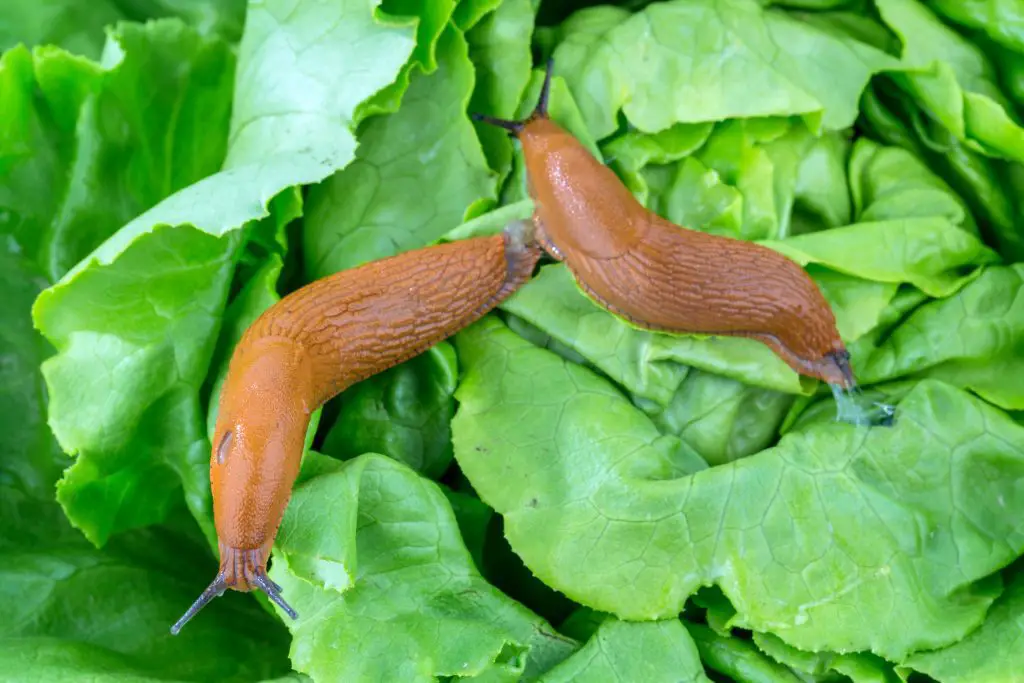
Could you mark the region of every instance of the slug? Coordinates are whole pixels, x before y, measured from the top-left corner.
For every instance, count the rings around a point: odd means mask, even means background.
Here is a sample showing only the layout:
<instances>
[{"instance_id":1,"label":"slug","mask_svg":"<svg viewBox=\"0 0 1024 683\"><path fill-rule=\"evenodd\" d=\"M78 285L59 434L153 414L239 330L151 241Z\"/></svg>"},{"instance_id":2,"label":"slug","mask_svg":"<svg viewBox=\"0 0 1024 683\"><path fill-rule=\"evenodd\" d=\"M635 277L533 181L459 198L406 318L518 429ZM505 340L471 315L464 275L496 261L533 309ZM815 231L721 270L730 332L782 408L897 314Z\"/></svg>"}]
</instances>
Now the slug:
<instances>
[{"instance_id":1,"label":"slug","mask_svg":"<svg viewBox=\"0 0 1024 683\"><path fill-rule=\"evenodd\" d=\"M281 596L281 588L267 577L266 565L298 472L311 412L347 387L420 354L486 314L530 278L541 252L530 236L529 223L513 223L498 235L431 246L376 261L320 279L292 293L268 309L245 331L232 356L221 392L212 446L210 475L220 559L218 575L170 631L174 635L209 602L229 589L245 592L259 589L293 619L298 616Z\"/></svg>"},{"instance_id":2,"label":"slug","mask_svg":"<svg viewBox=\"0 0 1024 683\"><path fill-rule=\"evenodd\" d=\"M798 264L772 249L753 243L683 228L670 222L641 205L612 170L595 158L578 140L548 117L547 110L553 62L549 60L538 104L529 118L515 122L474 113L473 118L503 128L520 141L534 210L535 238L553 259L565 262L582 290L604 308L640 328L663 332L750 337L767 345L795 371L849 390L856 386L849 355L839 335L834 314L816 284Z\"/></svg>"}]
</instances>

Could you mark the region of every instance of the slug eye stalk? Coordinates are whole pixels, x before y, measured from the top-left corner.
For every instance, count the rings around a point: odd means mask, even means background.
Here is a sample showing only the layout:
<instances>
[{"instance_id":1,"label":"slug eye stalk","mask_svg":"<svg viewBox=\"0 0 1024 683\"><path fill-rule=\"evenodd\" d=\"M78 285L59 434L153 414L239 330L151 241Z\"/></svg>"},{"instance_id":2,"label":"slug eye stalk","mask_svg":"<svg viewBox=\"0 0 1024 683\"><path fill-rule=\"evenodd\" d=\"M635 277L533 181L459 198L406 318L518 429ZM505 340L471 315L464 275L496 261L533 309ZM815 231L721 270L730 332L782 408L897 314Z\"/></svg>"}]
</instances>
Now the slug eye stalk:
<instances>
[{"instance_id":1,"label":"slug eye stalk","mask_svg":"<svg viewBox=\"0 0 1024 683\"><path fill-rule=\"evenodd\" d=\"M177 635L186 624L200 611L214 599L222 595L228 588L232 588L225 573L221 572L217 576L176 623L170 629L171 635ZM248 585L256 587L265 594L292 619L298 619L298 614L281 596L281 587L269 578L264 569L259 568L251 575L246 577Z\"/></svg>"},{"instance_id":2,"label":"slug eye stalk","mask_svg":"<svg viewBox=\"0 0 1024 683\"><path fill-rule=\"evenodd\" d=\"M548 108L553 65L553 58L549 58L546 65L545 77L537 104L530 116L521 121L507 120L476 113L470 115L472 120L487 123L507 130L514 136L518 136L529 122L538 119L548 118Z\"/></svg>"}]
</instances>

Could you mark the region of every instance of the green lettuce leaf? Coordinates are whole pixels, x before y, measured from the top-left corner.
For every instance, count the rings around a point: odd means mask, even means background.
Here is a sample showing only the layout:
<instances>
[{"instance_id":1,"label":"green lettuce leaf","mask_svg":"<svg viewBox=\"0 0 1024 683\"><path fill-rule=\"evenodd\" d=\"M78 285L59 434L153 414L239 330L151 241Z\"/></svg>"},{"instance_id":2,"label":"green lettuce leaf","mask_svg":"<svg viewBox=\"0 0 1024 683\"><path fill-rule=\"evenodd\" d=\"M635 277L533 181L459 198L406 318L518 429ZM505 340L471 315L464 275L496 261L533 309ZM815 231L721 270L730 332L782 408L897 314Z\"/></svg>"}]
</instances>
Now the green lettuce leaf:
<instances>
[{"instance_id":1,"label":"green lettuce leaf","mask_svg":"<svg viewBox=\"0 0 1024 683\"><path fill-rule=\"evenodd\" d=\"M1017 226L1019 214L1012 182L1014 176L1004 164L970 148L942 125L930 118L906 95L884 80L875 87L869 88L863 100L862 125L887 144L900 146L922 159L948 181L970 206L983 233L991 244L996 245L1004 259L1015 261L1024 256L1024 234Z\"/></svg>"},{"instance_id":2,"label":"green lettuce leaf","mask_svg":"<svg viewBox=\"0 0 1024 683\"><path fill-rule=\"evenodd\" d=\"M948 646L978 626L999 589L996 571L1022 552L1024 536L1016 530L1023 500L1014 482L1024 474L1024 431L1000 411L940 382L922 381L901 400L894 428L864 429L834 421L787 434L777 446L737 462L681 477L655 426L601 378L519 338L491 317L457 335L456 345L466 376L455 396L460 406L452 425L456 458L481 499L505 517L505 532L513 548L539 578L581 604L624 618L650 620L677 614L688 596L703 584L717 583L738 611L737 625L774 634L802 650L870 651L895 661L920 648Z\"/></svg>"},{"instance_id":3,"label":"green lettuce leaf","mask_svg":"<svg viewBox=\"0 0 1024 683\"><path fill-rule=\"evenodd\" d=\"M178 17L204 34L216 33L233 42L237 42L242 35L247 3L246 0L206 0L202 2L195 2L191 0L115 0L116 4L129 20L141 22L151 18L167 16Z\"/></svg>"},{"instance_id":4,"label":"green lettuce leaf","mask_svg":"<svg viewBox=\"0 0 1024 683\"><path fill-rule=\"evenodd\" d=\"M777 431L794 400L794 395L749 385L717 374L691 369L664 411L647 411L653 421L662 432L677 435L712 465L719 465L751 455L769 446L775 439Z\"/></svg>"},{"instance_id":5,"label":"green lettuce leaf","mask_svg":"<svg viewBox=\"0 0 1024 683\"><path fill-rule=\"evenodd\" d=\"M462 221L469 205L482 199L492 199L496 194L494 173L490 171L465 110L475 82L464 37L452 26L446 30L438 44L438 69L430 75L415 74L398 113L368 121L355 160L349 167L310 191L303 234L306 276L313 280L359 264L431 243Z\"/></svg>"},{"instance_id":6,"label":"green lettuce leaf","mask_svg":"<svg viewBox=\"0 0 1024 683\"><path fill-rule=\"evenodd\" d=\"M38 45L56 45L72 53L95 59L99 57L104 44L104 28L123 18L116 2L112 0L98 0L88 3L81 3L74 0L41 0L34 2L8 2L0 11L0 52L5 52L20 43L31 48Z\"/></svg>"},{"instance_id":7,"label":"green lettuce leaf","mask_svg":"<svg viewBox=\"0 0 1024 683\"><path fill-rule=\"evenodd\" d=\"M789 233L799 166L813 144L813 137L801 122L770 118L729 121L718 124L694 155L669 168L654 166L643 170L641 187L651 187L651 194L647 201L648 208L677 224L740 239L782 238Z\"/></svg>"},{"instance_id":8,"label":"green lettuce leaf","mask_svg":"<svg viewBox=\"0 0 1024 683\"><path fill-rule=\"evenodd\" d=\"M394 79L411 49L411 29L377 24L370 7L360 4L322 5L311 0L294 3L270 2L252 7L240 50L239 71L232 108L232 135L225 169L174 194L118 231L37 300L33 310L34 321L59 352L43 366L50 395L50 425L65 451L78 456L60 484L59 498L73 524L99 545L117 531L160 522L184 491L190 510L212 539L205 416L199 395L211 361L234 268L243 240L242 225L266 216L271 199L290 186L318 181L351 161L356 143L349 125L358 103ZM347 70L322 69L322 62L352 64Z\"/></svg>"},{"instance_id":9,"label":"green lettuce leaf","mask_svg":"<svg viewBox=\"0 0 1024 683\"><path fill-rule=\"evenodd\" d=\"M752 683L801 683L801 679L786 667L761 653L751 642L717 633L712 629L701 624L688 623L686 627L692 636L702 660L706 666L727 676L732 680L748 681Z\"/></svg>"},{"instance_id":10,"label":"green lettuce leaf","mask_svg":"<svg viewBox=\"0 0 1024 683\"><path fill-rule=\"evenodd\" d=\"M0 550L6 551L48 542L57 542L78 536L68 526L59 507L54 502L54 484L67 462L46 424L46 393L38 365L53 351L32 327L30 316L32 302L45 285L45 281L29 262L19 256L0 251L0 317L5 323L0 329L0 431L4 436L4 448L0 449Z\"/></svg>"},{"instance_id":11,"label":"green lettuce leaf","mask_svg":"<svg viewBox=\"0 0 1024 683\"><path fill-rule=\"evenodd\" d=\"M216 38L205 38L177 20L158 20L145 25L121 24L111 32L102 61L96 65L51 47L37 48L30 63L25 52L15 49L0 67L17 81L0 84L16 110L3 153L9 174L0 184L0 230L12 230L24 250L34 254L51 280L56 280L130 219L176 191L216 171L224 160L235 59L229 45Z\"/></svg>"},{"instance_id":12,"label":"green lettuce leaf","mask_svg":"<svg viewBox=\"0 0 1024 683\"><path fill-rule=\"evenodd\" d=\"M998 255L971 234L942 218L928 217L858 223L822 232L800 235L782 241L766 240L761 243L777 250L802 265L820 264L838 272L877 282L897 284L910 283L933 297L949 296L979 275L980 269L969 267L998 262ZM858 259L849 258L850 253L857 253Z\"/></svg>"},{"instance_id":13,"label":"green lettuce leaf","mask_svg":"<svg viewBox=\"0 0 1024 683\"><path fill-rule=\"evenodd\" d=\"M829 129L847 128L854 120L860 95L872 74L896 63L891 57L866 44L832 33L828 33L781 13L764 11L754 0L679 0L652 4L630 17L611 9L566 28L572 31L598 34L581 40L568 33L554 53L556 73L566 78L592 134L600 140L618 129L615 119L620 109L634 127L646 132L659 132L677 123L695 123L733 118L802 115L816 129L819 123Z\"/></svg>"},{"instance_id":14,"label":"green lettuce leaf","mask_svg":"<svg viewBox=\"0 0 1024 683\"><path fill-rule=\"evenodd\" d=\"M891 664L874 655L862 653L839 654L835 653L813 653L801 651L788 645L775 635L762 633L753 633L753 641L761 651L793 670L808 676L829 680L836 674L847 677L855 683L897 683L899 679Z\"/></svg>"},{"instance_id":15,"label":"green lettuce leaf","mask_svg":"<svg viewBox=\"0 0 1024 683\"><path fill-rule=\"evenodd\" d=\"M304 473L286 513L278 540L279 553L270 573L301 617L288 625L293 635L291 657L294 667L316 679L433 681L435 676L485 677L489 680L530 680L568 656L577 646L487 583L479 574L460 537L454 514L440 489L405 466L383 456L368 454L342 464L310 451L304 466Z\"/></svg>"},{"instance_id":16,"label":"green lettuce leaf","mask_svg":"<svg viewBox=\"0 0 1024 683\"><path fill-rule=\"evenodd\" d=\"M216 568L199 545L165 531L137 532L119 536L100 552L79 539L61 544L30 545L7 553L0 574L0 596L8 606L0 634L0 666L11 673L17 663L31 680L47 680L46 671L81 677L92 667L111 667L108 673L124 669L140 675L193 681L249 681L287 673L287 631L254 602L238 595L218 601L177 637L169 635L168 628L208 582ZM27 660L22 647L44 637L63 639L63 646L52 643L42 649L73 657L70 661Z\"/></svg>"},{"instance_id":17,"label":"green lettuce leaf","mask_svg":"<svg viewBox=\"0 0 1024 683\"><path fill-rule=\"evenodd\" d=\"M466 34L470 58L475 69L476 81L469 107L470 111L507 119L515 116L532 71L531 38L534 26L535 0L505 0ZM479 121L475 128L491 169L503 180L511 170L513 145L505 131Z\"/></svg>"},{"instance_id":18,"label":"green lettuce leaf","mask_svg":"<svg viewBox=\"0 0 1024 683\"><path fill-rule=\"evenodd\" d=\"M1024 669L1024 575L1019 566L1012 570L1006 590L994 604L982 626L960 641L944 649L914 654L903 663L906 667L926 674L937 680L952 683L992 683L1010 680Z\"/></svg>"},{"instance_id":19,"label":"green lettuce leaf","mask_svg":"<svg viewBox=\"0 0 1024 683\"><path fill-rule=\"evenodd\" d=\"M857 222L878 222L900 218L927 217L935 216L942 217L976 235L978 230L967 205L940 177L936 175L917 157L905 149L880 145L867 138L862 138L854 144L849 163L850 186Z\"/></svg>"},{"instance_id":20,"label":"green lettuce leaf","mask_svg":"<svg viewBox=\"0 0 1024 683\"><path fill-rule=\"evenodd\" d=\"M906 377L932 377L972 390L990 402L1007 409L1024 410L1024 384L1019 380L1024 374L1024 263L1011 266L991 267L953 296L929 302L917 309L881 344L858 374L870 383Z\"/></svg>"},{"instance_id":21,"label":"green lettuce leaf","mask_svg":"<svg viewBox=\"0 0 1024 683\"><path fill-rule=\"evenodd\" d=\"M581 649L542 677L542 683L555 683L577 681L643 681L651 683L707 683L694 642L680 621L672 620L644 623L632 623L606 618Z\"/></svg>"},{"instance_id":22,"label":"green lettuce leaf","mask_svg":"<svg viewBox=\"0 0 1024 683\"><path fill-rule=\"evenodd\" d=\"M905 71L894 76L897 82L922 103L922 107L960 140L979 151L1011 160L1024 161L1024 131L1009 113L1011 106L996 84L997 78L995 71L982 51L942 22L922 4L913 0L874 0L882 18L903 40L902 64Z\"/></svg>"},{"instance_id":23,"label":"green lettuce leaf","mask_svg":"<svg viewBox=\"0 0 1024 683\"><path fill-rule=\"evenodd\" d=\"M410 361L361 382L342 393L334 404L339 412L337 419L327 433L320 449L323 453L345 460L370 452L384 454L406 464L426 477L437 479L445 472L453 457L450 439L450 421L454 411L453 395L456 389L458 370L454 349L447 342L442 342Z\"/></svg>"}]
</instances>

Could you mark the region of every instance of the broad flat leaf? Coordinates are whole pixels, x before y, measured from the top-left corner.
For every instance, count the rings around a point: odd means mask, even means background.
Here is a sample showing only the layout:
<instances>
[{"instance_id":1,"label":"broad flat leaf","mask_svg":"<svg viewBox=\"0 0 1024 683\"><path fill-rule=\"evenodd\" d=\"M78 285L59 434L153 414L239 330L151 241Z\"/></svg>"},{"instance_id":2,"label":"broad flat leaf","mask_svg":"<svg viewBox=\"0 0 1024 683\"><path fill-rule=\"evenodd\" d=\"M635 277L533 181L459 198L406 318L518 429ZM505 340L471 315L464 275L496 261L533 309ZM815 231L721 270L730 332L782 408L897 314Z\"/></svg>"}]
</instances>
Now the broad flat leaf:
<instances>
[{"instance_id":1,"label":"broad flat leaf","mask_svg":"<svg viewBox=\"0 0 1024 683\"><path fill-rule=\"evenodd\" d=\"M301 617L287 624L293 635L291 656L294 667L316 679L434 681L436 676L485 677L489 680L516 681L524 673L529 681L571 653L576 643L559 635L542 620L500 593L480 576L461 539L454 514L440 489L403 465L380 455L368 454L342 464L311 452L303 468L317 470L297 487L283 521L277 547L280 551L270 576L284 587L284 594Z\"/></svg>"},{"instance_id":2,"label":"broad flat leaf","mask_svg":"<svg viewBox=\"0 0 1024 683\"><path fill-rule=\"evenodd\" d=\"M629 18L608 9L600 19L574 25L554 54L556 73L566 77L592 134L599 140L616 130L615 118L620 109L635 127L646 132L656 132L677 124L763 116L804 115L815 129L819 123L832 130L849 126L855 119L859 95L872 74L896 61L867 44L824 31L781 13L767 12L752 0L677 0L649 5ZM595 32L600 34L589 40L573 36L577 32Z\"/></svg>"},{"instance_id":3,"label":"broad flat leaf","mask_svg":"<svg viewBox=\"0 0 1024 683\"><path fill-rule=\"evenodd\" d=\"M50 423L64 450L78 457L60 485L60 498L70 519L96 544L120 530L160 522L184 490L190 510L210 538L213 534L209 503L208 444L200 394L211 360L245 223L266 217L270 200L289 186L320 180L352 160L355 143L349 124L358 103L393 80L412 47L411 29L379 25L367 4L269 1L251 8L240 50L238 80L232 105L233 131L226 169L178 192L126 225L35 302L34 321L60 353L43 365L51 400ZM322 69L323 63L347 65L345 69Z\"/></svg>"},{"instance_id":4,"label":"broad flat leaf","mask_svg":"<svg viewBox=\"0 0 1024 683\"><path fill-rule=\"evenodd\" d=\"M1024 475L1024 430L998 410L947 385L931 381L919 383L899 402L895 427L866 429L832 421L787 434L777 446L737 462L679 476L655 426L603 379L519 338L491 317L457 335L456 346L466 376L455 397L461 404L452 426L457 461L483 501L503 515L510 545L538 577L583 605L624 618L649 620L676 615L700 585L717 583L737 610L737 626L771 633L804 650L866 650L897 661L914 650L951 644L978 626L999 588L990 575L1022 552L1024 537L1018 524L1024 501L1016 482Z\"/></svg>"},{"instance_id":5,"label":"broad flat leaf","mask_svg":"<svg viewBox=\"0 0 1024 683\"><path fill-rule=\"evenodd\" d=\"M541 678L542 683L585 681L596 683L627 681L643 681L647 683L707 683L697 650L685 627L677 619L647 623L630 623L607 618L581 649Z\"/></svg>"},{"instance_id":6,"label":"broad flat leaf","mask_svg":"<svg viewBox=\"0 0 1024 683\"><path fill-rule=\"evenodd\" d=\"M456 30L449 27L438 42L438 69L429 75L415 73L398 113L368 121L353 164L310 191L303 234L306 276L310 281L366 262L430 243L461 223L468 207L478 200L495 197L494 173L489 170L465 108L475 81L463 36Z\"/></svg>"}]
</instances>

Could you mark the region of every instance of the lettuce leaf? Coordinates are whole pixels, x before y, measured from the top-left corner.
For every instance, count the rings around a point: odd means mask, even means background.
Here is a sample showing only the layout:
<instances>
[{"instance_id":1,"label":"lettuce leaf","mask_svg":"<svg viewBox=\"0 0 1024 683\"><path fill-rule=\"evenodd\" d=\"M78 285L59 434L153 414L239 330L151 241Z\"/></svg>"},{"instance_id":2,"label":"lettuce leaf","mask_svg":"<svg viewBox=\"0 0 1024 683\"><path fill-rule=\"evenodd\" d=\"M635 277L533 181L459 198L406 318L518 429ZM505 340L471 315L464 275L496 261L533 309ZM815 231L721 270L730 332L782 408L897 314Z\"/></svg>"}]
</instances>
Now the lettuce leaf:
<instances>
[{"instance_id":1,"label":"lettuce leaf","mask_svg":"<svg viewBox=\"0 0 1024 683\"><path fill-rule=\"evenodd\" d=\"M895 64L895 60L867 44L823 31L781 13L767 12L752 0L676 0L650 5L629 17L612 8L594 10L592 17L566 28L567 35L554 53L556 73L566 78L592 134L600 140L616 130L615 118L620 109L635 127L645 132L658 132L675 124L764 116L802 115L815 130L820 125L830 129L847 128L855 119L858 99L872 73ZM591 33L585 39L572 36L575 31Z\"/></svg>"},{"instance_id":2,"label":"lettuce leaf","mask_svg":"<svg viewBox=\"0 0 1024 683\"><path fill-rule=\"evenodd\" d=\"M488 167L465 110L475 81L464 37L451 26L442 35L437 47L438 68L430 75L416 73L397 113L369 121L361 136L355 161L346 169L310 191L303 235L306 276L312 280L370 261L433 242L461 221L470 205L482 199L493 199L496 194L494 174ZM408 141L401 150L395 148L398 140ZM438 166L446 169L444 173L437 173Z\"/></svg>"},{"instance_id":3,"label":"lettuce leaf","mask_svg":"<svg viewBox=\"0 0 1024 683\"><path fill-rule=\"evenodd\" d=\"M412 47L411 29L378 24L369 6L350 4L286 3L268 2L251 8L240 52L228 154L223 170L183 189L131 221L38 298L33 310L35 322L59 352L43 365L51 400L49 422L64 450L78 457L62 478L58 496L71 522L99 545L117 531L161 522L184 491L190 510L212 539L208 473L208 450L199 392L208 370L242 237L240 227L267 214L269 200L290 186L319 180L352 161L356 141L349 126L359 102L394 80ZM322 61L368 65L355 79L342 72L313 67Z\"/></svg>"},{"instance_id":4,"label":"lettuce leaf","mask_svg":"<svg viewBox=\"0 0 1024 683\"><path fill-rule=\"evenodd\" d=\"M614 619L606 619L601 623L596 632L581 649L541 678L542 683L554 683L585 680L603 681L608 680L641 680L653 683L707 683L694 642L680 621L674 620L640 623L625 622Z\"/></svg>"},{"instance_id":5,"label":"lettuce leaf","mask_svg":"<svg viewBox=\"0 0 1024 683\"><path fill-rule=\"evenodd\" d=\"M952 297L930 301L916 310L880 345L860 372L866 382L873 383L907 377L932 377L972 390L990 402L1007 409L1024 410L1024 387L1020 381L1024 371L1024 263L1011 266L990 268Z\"/></svg>"},{"instance_id":6,"label":"lettuce leaf","mask_svg":"<svg viewBox=\"0 0 1024 683\"><path fill-rule=\"evenodd\" d=\"M483 500L505 517L505 531L513 548L537 576L581 604L628 619L649 620L675 615L700 584L717 583L736 607L740 626L774 633L792 646L808 650L868 650L897 662L914 650L946 646L978 627L1000 587L993 573L1020 554L1024 541L1015 524L1022 501L1014 482L1024 473L1024 432L1003 413L943 383L921 381L899 403L901 417L893 428L864 431L841 423L818 424L786 435L777 446L740 461L682 476L669 445L648 420L600 377L526 342L491 317L457 335L456 346L467 375L456 394L460 406L452 425L457 462ZM902 615L898 623L885 618L894 611Z\"/></svg>"},{"instance_id":7,"label":"lettuce leaf","mask_svg":"<svg viewBox=\"0 0 1024 683\"><path fill-rule=\"evenodd\" d=\"M480 576L460 537L456 519L442 491L405 466L381 455L366 454L343 464L310 451L281 528L277 546L281 552L270 573L281 586L301 618L288 624L293 636L291 656L294 667L316 679L433 681L435 676L485 677L489 680L530 680L570 654L577 646L521 606L501 594Z\"/></svg>"},{"instance_id":8,"label":"lettuce leaf","mask_svg":"<svg viewBox=\"0 0 1024 683\"><path fill-rule=\"evenodd\" d=\"M1021 643L1024 638L1024 575L1017 566L1008 570L1010 574L1006 590L994 604L984 624L961 641L944 649L914 654L905 662L905 666L941 681L983 683L1007 680L1020 672L1024 664Z\"/></svg>"}]
</instances>

